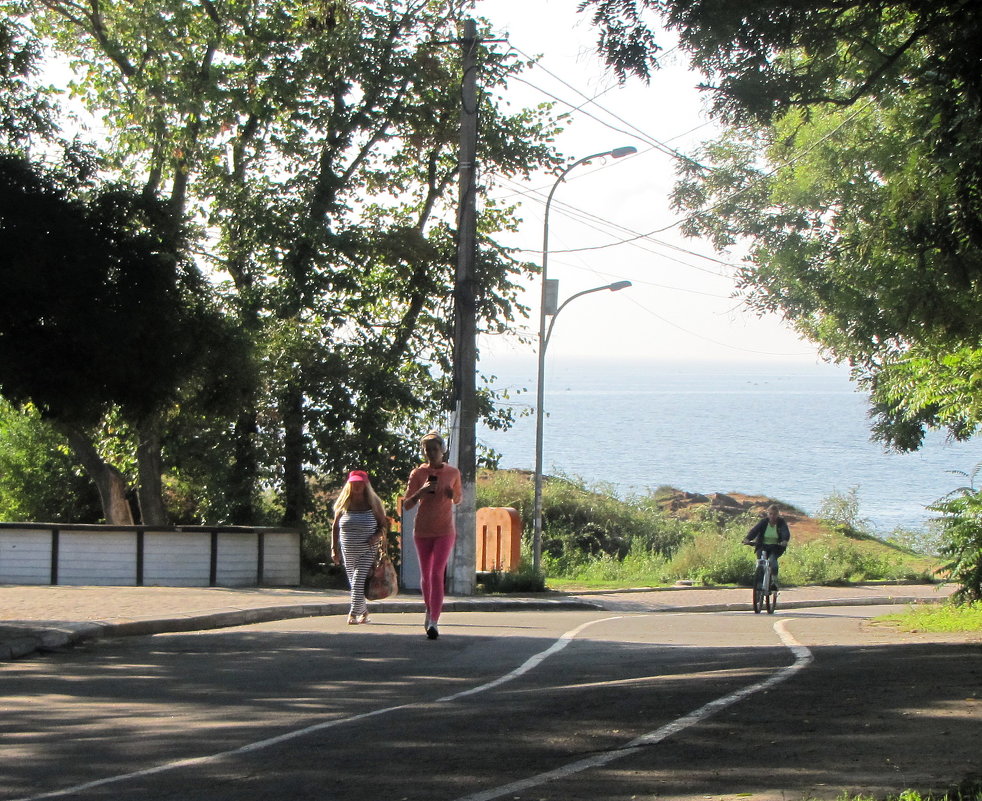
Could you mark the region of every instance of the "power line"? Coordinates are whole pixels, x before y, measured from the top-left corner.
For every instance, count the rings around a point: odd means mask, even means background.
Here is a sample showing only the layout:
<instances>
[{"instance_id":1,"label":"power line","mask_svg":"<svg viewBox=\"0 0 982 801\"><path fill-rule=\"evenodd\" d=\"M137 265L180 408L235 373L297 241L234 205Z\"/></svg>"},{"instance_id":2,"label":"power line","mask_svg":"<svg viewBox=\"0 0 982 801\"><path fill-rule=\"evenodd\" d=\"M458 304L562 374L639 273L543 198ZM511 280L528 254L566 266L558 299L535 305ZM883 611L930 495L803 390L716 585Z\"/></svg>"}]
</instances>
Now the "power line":
<instances>
[{"instance_id":1,"label":"power line","mask_svg":"<svg viewBox=\"0 0 982 801\"><path fill-rule=\"evenodd\" d=\"M583 210L562 201L553 200L553 208L565 216L602 233L610 235L610 230L604 230L601 226L635 235L638 233L621 224ZM737 268L733 263L700 253L663 240L645 237L653 244L726 267ZM646 248L640 240L630 240L634 246L692 268L713 275L718 274L709 270ZM578 252L581 248L562 249L552 248L549 253L556 254ZM530 194L541 190L531 190L522 193L532 200L542 203L541 199ZM517 248L518 252L531 253L538 252L531 249ZM515 183L509 179L502 178L505 183Z\"/></svg>"},{"instance_id":2,"label":"power line","mask_svg":"<svg viewBox=\"0 0 982 801\"><path fill-rule=\"evenodd\" d=\"M568 106L573 110L578 110L583 114L613 130L633 136L638 136L666 155L678 160L691 164L704 170L711 171L711 169L658 139L596 102L596 98L600 94L591 97L545 67L540 62L517 47L509 39L508 43L510 48L532 62L534 66L542 71L583 98L587 104L592 104L603 112L629 128L633 133L617 127L588 112L582 110L582 106L577 107L522 78L514 78L561 103Z\"/></svg>"}]
</instances>

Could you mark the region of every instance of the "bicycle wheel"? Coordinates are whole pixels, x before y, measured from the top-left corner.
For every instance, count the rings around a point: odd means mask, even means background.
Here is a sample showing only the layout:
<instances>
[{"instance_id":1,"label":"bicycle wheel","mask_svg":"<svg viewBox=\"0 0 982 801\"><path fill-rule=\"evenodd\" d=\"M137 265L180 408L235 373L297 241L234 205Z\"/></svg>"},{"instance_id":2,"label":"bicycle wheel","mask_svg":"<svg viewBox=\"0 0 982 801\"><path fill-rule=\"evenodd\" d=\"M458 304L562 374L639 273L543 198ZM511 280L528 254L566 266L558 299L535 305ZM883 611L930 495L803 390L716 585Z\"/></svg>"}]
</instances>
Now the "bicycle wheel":
<instances>
[{"instance_id":1,"label":"bicycle wheel","mask_svg":"<svg viewBox=\"0 0 982 801\"><path fill-rule=\"evenodd\" d=\"M773 615L777 607L777 590L772 583L770 590L767 594L765 600L766 612Z\"/></svg>"},{"instance_id":2,"label":"bicycle wheel","mask_svg":"<svg viewBox=\"0 0 982 801\"><path fill-rule=\"evenodd\" d=\"M762 586L763 576L763 572L759 567L755 574L753 584L753 611L758 615L761 611L764 600L764 594Z\"/></svg>"}]
</instances>

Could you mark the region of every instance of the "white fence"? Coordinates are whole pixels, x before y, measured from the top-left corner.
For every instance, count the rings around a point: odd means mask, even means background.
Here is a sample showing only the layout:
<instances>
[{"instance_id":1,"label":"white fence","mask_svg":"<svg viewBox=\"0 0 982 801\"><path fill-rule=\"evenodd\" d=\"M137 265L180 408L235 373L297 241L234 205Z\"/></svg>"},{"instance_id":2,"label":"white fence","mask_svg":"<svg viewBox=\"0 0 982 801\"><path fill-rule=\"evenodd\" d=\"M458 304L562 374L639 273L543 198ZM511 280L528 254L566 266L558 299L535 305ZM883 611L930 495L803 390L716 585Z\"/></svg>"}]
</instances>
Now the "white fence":
<instances>
[{"instance_id":1,"label":"white fence","mask_svg":"<svg viewBox=\"0 0 982 801\"><path fill-rule=\"evenodd\" d=\"M300 582L300 533L293 529L187 526L168 528L125 526L0 523L0 583L43 585L190 586L297 586Z\"/></svg>"}]
</instances>

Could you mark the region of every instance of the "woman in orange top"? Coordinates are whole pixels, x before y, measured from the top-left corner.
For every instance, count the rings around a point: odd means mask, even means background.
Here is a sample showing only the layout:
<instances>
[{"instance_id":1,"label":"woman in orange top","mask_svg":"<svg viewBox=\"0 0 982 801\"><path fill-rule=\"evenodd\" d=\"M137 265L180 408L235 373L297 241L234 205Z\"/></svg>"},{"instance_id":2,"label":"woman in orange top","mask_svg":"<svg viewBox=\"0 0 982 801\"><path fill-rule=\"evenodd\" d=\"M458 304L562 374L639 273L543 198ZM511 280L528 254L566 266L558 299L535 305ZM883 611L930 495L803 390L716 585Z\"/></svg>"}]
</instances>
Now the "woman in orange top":
<instances>
[{"instance_id":1,"label":"woman in orange top","mask_svg":"<svg viewBox=\"0 0 982 801\"><path fill-rule=\"evenodd\" d=\"M428 639L436 639L439 635L438 623L444 600L444 581L445 571L456 537L453 506L461 502L462 490L460 474L456 468L446 463L446 450L443 438L435 430L422 437L421 444L426 463L412 470L402 508L409 510L419 505L414 524L413 535L420 566L421 589L426 610L424 625Z\"/></svg>"}]
</instances>

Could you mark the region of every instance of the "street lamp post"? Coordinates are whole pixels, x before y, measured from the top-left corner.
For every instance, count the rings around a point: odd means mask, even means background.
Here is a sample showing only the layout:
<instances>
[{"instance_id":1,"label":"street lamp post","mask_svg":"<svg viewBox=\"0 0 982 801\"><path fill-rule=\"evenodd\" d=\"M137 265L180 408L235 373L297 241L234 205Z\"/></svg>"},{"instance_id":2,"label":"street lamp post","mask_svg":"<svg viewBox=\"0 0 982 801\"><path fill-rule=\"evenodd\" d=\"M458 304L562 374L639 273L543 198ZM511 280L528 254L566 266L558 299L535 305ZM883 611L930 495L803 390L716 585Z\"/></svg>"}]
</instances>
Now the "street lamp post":
<instances>
[{"instance_id":1,"label":"street lamp post","mask_svg":"<svg viewBox=\"0 0 982 801\"><path fill-rule=\"evenodd\" d=\"M536 572L540 569L541 557L542 508L542 470L543 434L544 354L548 346L554 324L559 313L572 301L584 295L606 290L617 291L631 286L632 282L625 280L581 291L567 298L551 315L552 319L544 336L540 338L540 355L537 379L536 434L536 463L534 479L535 495L534 508L533 555L533 567Z\"/></svg>"},{"instance_id":2,"label":"street lamp post","mask_svg":"<svg viewBox=\"0 0 982 801\"><path fill-rule=\"evenodd\" d=\"M616 291L630 285L630 282L619 282L578 293L568 299L559 307L550 312L548 305L549 300L547 274L549 227L549 214L553 195L568 173L577 166L602 157L620 158L637 152L635 147L627 146L591 155L575 161L568 165L557 178L550 190L545 207L543 234L543 249L541 269L542 279L538 344L535 461L534 487L533 569L538 572L541 564L542 497L543 409L545 352L558 311L575 298L591 292L609 289ZM547 313L553 317L547 331L546 322Z\"/></svg>"}]
</instances>

